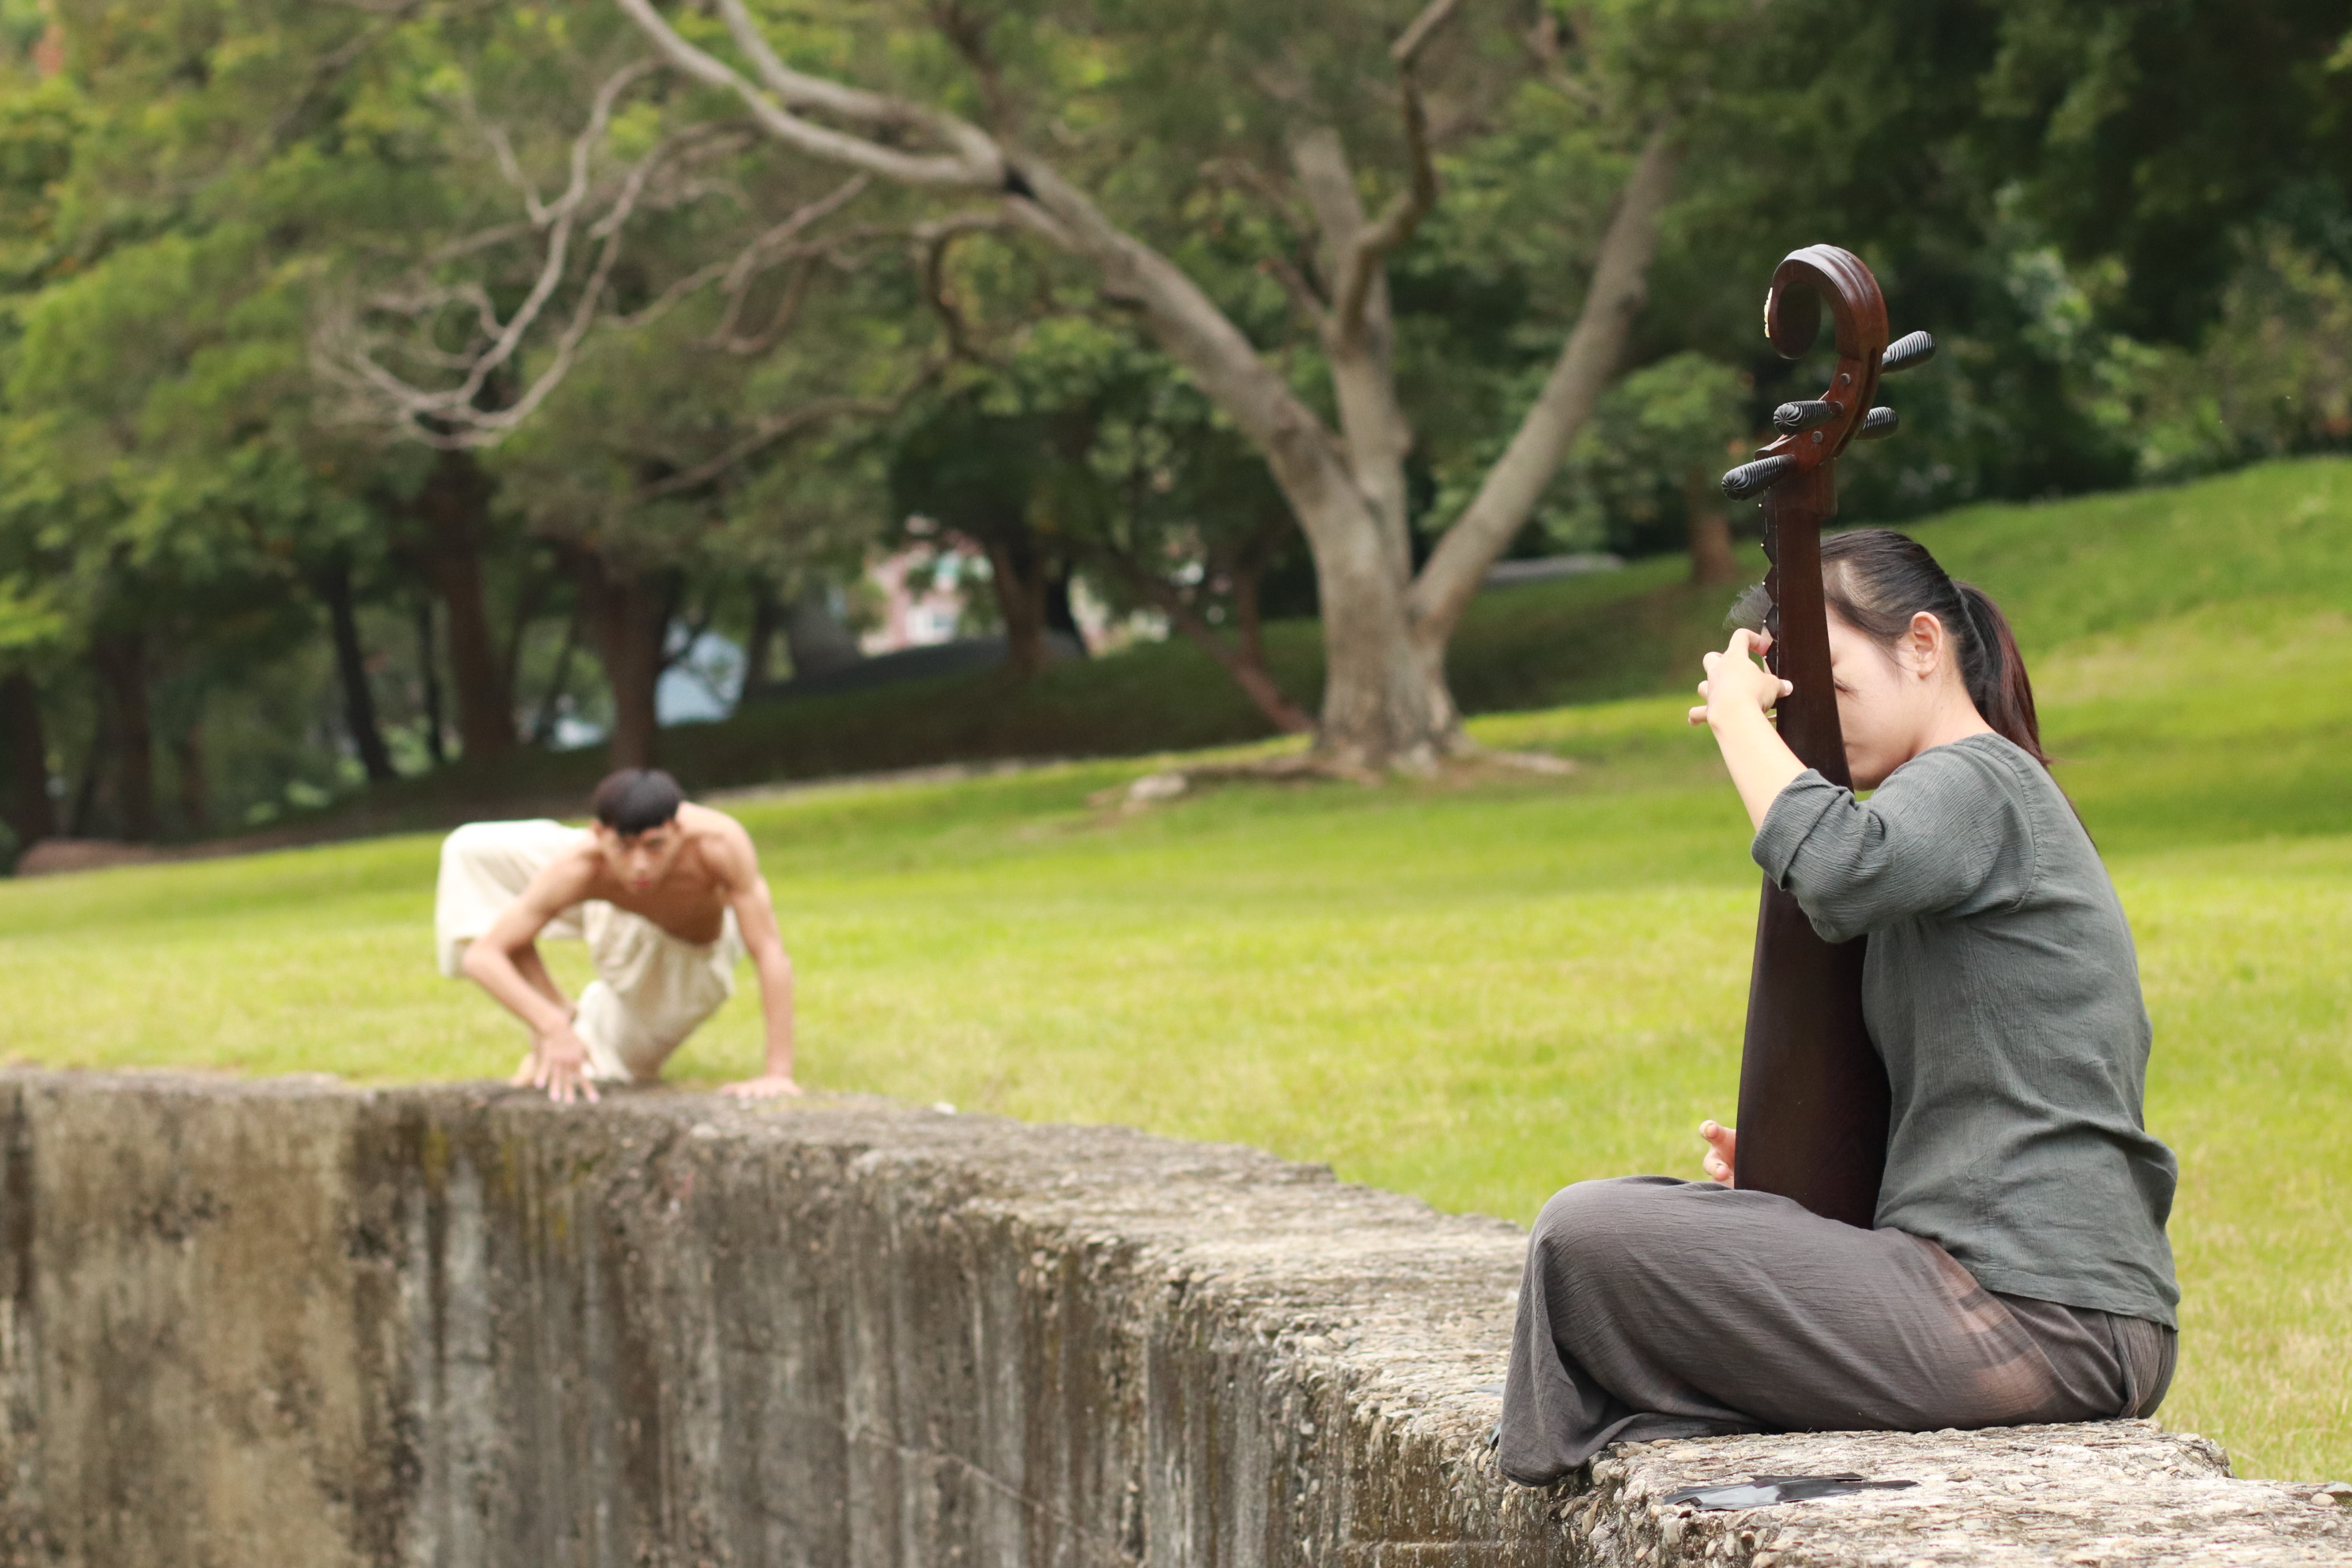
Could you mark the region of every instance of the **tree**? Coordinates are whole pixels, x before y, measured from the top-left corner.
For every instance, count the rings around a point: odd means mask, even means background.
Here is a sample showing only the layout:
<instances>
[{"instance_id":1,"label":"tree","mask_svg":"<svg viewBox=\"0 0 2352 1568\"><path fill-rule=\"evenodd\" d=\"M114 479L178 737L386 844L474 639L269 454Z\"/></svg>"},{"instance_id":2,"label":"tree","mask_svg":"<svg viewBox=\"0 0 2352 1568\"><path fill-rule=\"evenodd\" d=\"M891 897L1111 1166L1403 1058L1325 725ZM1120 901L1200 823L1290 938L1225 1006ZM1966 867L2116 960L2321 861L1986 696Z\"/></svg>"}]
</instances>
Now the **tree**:
<instances>
[{"instance_id":1,"label":"tree","mask_svg":"<svg viewBox=\"0 0 2352 1568\"><path fill-rule=\"evenodd\" d=\"M48 578L49 553L34 530L0 519L0 815L19 853L58 828L50 795L50 731L42 708L40 677L51 678L70 640L70 626ZM56 231L57 184L68 167L81 107L68 85L36 79L10 81L0 94L0 291L14 300L37 289L62 259Z\"/></svg>"},{"instance_id":2,"label":"tree","mask_svg":"<svg viewBox=\"0 0 2352 1568\"><path fill-rule=\"evenodd\" d=\"M2343 6L2314 0L2176 0L2125 6L2094 0L1999 0L2000 47L1983 83L1983 115L1971 135L1981 158L2016 182L2022 213L2074 261L2120 264L2098 301L2106 321L2145 340L2192 342L2218 315L2251 232L2268 220L2343 268L2352 268L2352 37Z\"/></svg>"},{"instance_id":3,"label":"tree","mask_svg":"<svg viewBox=\"0 0 2352 1568\"><path fill-rule=\"evenodd\" d=\"M990 406L1003 398L1003 389L972 384L927 404L891 445L888 473L894 539L904 541L907 523L919 520L979 548L990 564L990 584L1005 632L1008 668L1020 678L1043 671L1052 656L1047 634L1077 635L1070 598L1074 563L1067 516L1056 518L1045 508L1058 468L1084 460L1083 432L1075 459L1055 438L1085 416L1081 408L1042 410Z\"/></svg>"},{"instance_id":4,"label":"tree","mask_svg":"<svg viewBox=\"0 0 2352 1568\"><path fill-rule=\"evenodd\" d=\"M1362 11L1308 5L1244 12L1219 5L1052 13L1108 85L1087 106L1115 121L1117 95L1140 75L1181 76L1204 109L1255 123L1225 159L1234 175L1297 212L1314 239L1304 267L1276 249L1257 258L1284 281L1327 372L1330 417L1282 374L1170 244L1154 244L1043 153L1068 97L1030 39L1051 35L1036 16L1009 26L953 6L928 17L964 65L960 78L933 58L889 91L846 79L858 66L883 68L874 53L826 59L824 43L846 18L803 26L755 19L744 0L719 0L719 35L643 0L615 0L677 71L730 95L765 133L805 156L915 188L981 198L1089 269L1103 296L1136 311L1151 336L1261 453L1309 542L1316 562L1328 668L1318 745L1342 766L1423 765L1464 742L1444 671L1444 647L1489 564L1517 531L1619 362L1679 163L1678 132L1664 103L1640 102L1600 131L1626 138L1629 168L1591 261L1591 286L1550 375L1486 479L1416 572L1404 468L1412 434L1400 398L1387 261L1436 206L1440 184L1430 89L1459 0L1435 0L1382 40L1365 30ZM1368 209L1348 132L1366 130L1350 110L1378 58L1386 65L1402 179L1377 214ZM1576 72L1604 56L1549 29L1534 68L1495 81L1483 33L1447 59L1478 93L1591 88ZM1580 17L1598 33L1625 24L1627 15L1595 6ZM1097 193L1118 193L1115 167L1093 172ZM1249 83L1249 105L1210 83ZM788 64L786 55L826 62L824 70ZM953 110L970 101L987 122Z\"/></svg>"},{"instance_id":5,"label":"tree","mask_svg":"<svg viewBox=\"0 0 2352 1568\"><path fill-rule=\"evenodd\" d=\"M692 577L718 564L704 545L731 531L730 493L828 422L886 414L926 373L920 335L872 325L861 289L908 313L914 301L899 268L908 233L886 222L840 223L871 183L792 163L723 119L675 122L663 114L660 75L625 27L553 26L534 13L498 20L487 42L473 26L416 25L412 49L434 68L392 73L383 90L430 133L438 207L432 221L361 246L340 234L334 281L312 338L312 363L348 424L439 455L418 510L480 517L498 485L531 536L554 547L614 696L613 755L617 765L642 765L654 756L656 687Z\"/></svg>"},{"instance_id":6,"label":"tree","mask_svg":"<svg viewBox=\"0 0 2352 1568\"><path fill-rule=\"evenodd\" d=\"M1576 519L1568 525L1632 553L1649 553L1678 534L1687 546L1693 584L1713 586L1729 583L1738 574L1719 476L1739 453L1751 431L1747 378L1736 369L1696 353L1685 352L1629 374L1605 398L1570 452L1563 479Z\"/></svg>"}]
</instances>

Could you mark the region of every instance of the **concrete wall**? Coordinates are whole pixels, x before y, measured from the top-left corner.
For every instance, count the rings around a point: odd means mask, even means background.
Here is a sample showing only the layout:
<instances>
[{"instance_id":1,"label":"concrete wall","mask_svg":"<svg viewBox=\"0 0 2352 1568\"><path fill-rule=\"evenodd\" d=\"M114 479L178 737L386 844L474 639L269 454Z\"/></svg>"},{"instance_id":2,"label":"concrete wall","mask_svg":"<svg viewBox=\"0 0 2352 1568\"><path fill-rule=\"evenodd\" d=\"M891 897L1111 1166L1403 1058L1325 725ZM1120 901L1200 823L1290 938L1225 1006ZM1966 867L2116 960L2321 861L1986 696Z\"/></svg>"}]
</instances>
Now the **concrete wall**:
<instances>
[{"instance_id":1,"label":"concrete wall","mask_svg":"<svg viewBox=\"0 0 2352 1568\"><path fill-rule=\"evenodd\" d=\"M1956 1562L2352 1562L2352 1515L2320 1489L2232 1481L2212 1446L2137 1424L1975 1434L1737 1438L1612 1450L1585 1484L1538 1493L1502 1483L1486 1453L1523 1237L1504 1223L1454 1217L1250 1151L843 1101L766 1110L667 1093L564 1110L480 1085L367 1094L326 1082L0 1074L0 1563L79 1565L667 1564L1415 1564ZM1656 1503L1673 1487L1731 1476L1848 1469L1919 1480L1916 1489L1744 1513L1694 1515Z\"/></svg>"}]
</instances>

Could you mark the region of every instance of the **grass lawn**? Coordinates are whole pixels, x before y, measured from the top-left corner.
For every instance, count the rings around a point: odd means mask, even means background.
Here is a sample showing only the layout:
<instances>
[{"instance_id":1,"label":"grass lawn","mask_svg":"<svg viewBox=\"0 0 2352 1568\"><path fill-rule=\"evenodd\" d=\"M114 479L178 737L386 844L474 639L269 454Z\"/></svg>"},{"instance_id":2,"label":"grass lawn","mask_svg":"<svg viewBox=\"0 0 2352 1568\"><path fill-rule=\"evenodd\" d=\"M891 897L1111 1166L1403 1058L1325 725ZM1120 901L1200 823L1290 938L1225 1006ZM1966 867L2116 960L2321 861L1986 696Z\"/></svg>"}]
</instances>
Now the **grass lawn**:
<instances>
[{"instance_id":1,"label":"grass lawn","mask_svg":"<svg viewBox=\"0 0 2352 1568\"><path fill-rule=\"evenodd\" d=\"M1564 1182L1636 1170L1696 1174L1696 1122L1732 1109L1755 890L1743 819L1704 736L1681 726L1678 699L1641 698L1479 720L1482 739L1578 758L1578 773L1476 785L1226 789L1131 816L1087 804L1144 764L1106 762L932 787L815 789L737 805L760 840L802 979L806 1079L1027 1117L1124 1121L1174 1134L1248 1141L1454 1207L1527 1218ZM2184 1163L2173 1230L2185 1290L2182 1370L2163 1419L2226 1442L2245 1474L2324 1479L2352 1474L2352 1221L2335 1151L2352 1110L2352 463L2283 464L2184 489L1957 514L1925 530L1929 543L2008 604L2028 643L2061 775L2108 857L2137 931L2157 1041L2149 1119ZM497 1074L513 1064L520 1037L484 997L432 973L428 924L435 840L415 837L0 886L0 960L12 978L6 1053L57 1065L203 1064L250 1073L322 1069L372 1081ZM678 1059L674 1079L706 1083L752 1068L758 1022L746 989ZM550 954L576 984L581 955L559 945Z\"/></svg>"}]
</instances>

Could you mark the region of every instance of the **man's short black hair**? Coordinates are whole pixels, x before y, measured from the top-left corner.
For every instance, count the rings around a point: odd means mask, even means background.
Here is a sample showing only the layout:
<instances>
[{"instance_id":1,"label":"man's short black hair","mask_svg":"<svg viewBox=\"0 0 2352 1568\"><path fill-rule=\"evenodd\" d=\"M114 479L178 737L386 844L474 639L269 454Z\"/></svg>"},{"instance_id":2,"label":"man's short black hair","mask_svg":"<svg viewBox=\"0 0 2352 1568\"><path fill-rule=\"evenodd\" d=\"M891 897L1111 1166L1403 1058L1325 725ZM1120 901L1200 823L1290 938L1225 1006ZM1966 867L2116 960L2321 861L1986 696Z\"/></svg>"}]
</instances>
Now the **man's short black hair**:
<instances>
[{"instance_id":1,"label":"man's short black hair","mask_svg":"<svg viewBox=\"0 0 2352 1568\"><path fill-rule=\"evenodd\" d=\"M630 769L618 770L603 780L593 794L591 805L597 821L623 837L634 837L673 821L685 797L673 776L658 769Z\"/></svg>"}]
</instances>

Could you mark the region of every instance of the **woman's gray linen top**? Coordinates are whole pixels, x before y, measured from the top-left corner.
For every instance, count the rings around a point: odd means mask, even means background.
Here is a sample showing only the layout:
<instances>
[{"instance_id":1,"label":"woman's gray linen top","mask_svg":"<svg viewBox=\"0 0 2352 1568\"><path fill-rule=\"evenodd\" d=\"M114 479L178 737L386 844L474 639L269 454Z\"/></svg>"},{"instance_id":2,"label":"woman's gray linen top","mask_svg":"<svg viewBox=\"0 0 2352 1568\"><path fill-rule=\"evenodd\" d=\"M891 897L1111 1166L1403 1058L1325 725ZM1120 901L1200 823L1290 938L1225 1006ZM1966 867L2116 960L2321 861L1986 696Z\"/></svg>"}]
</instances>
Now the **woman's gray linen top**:
<instances>
[{"instance_id":1,"label":"woman's gray linen top","mask_svg":"<svg viewBox=\"0 0 2352 1568\"><path fill-rule=\"evenodd\" d=\"M1892 1081L1892 1123L1875 1224L1937 1242L1990 1289L2176 1325L2177 1286L2165 1227L2178 1179L2175 1157L2143 1127L2143 1093L2151 1037L2130 934L2118 899L2088 836L2046 770L2010 741L1988 732L1928 750L1896 770L1867 802L1809 769L1777 795L1753 844L1753 858L1798 901L1826 941L1869 937L1864 976L1864 1019Z\"/></svg>"}]
</instances>

